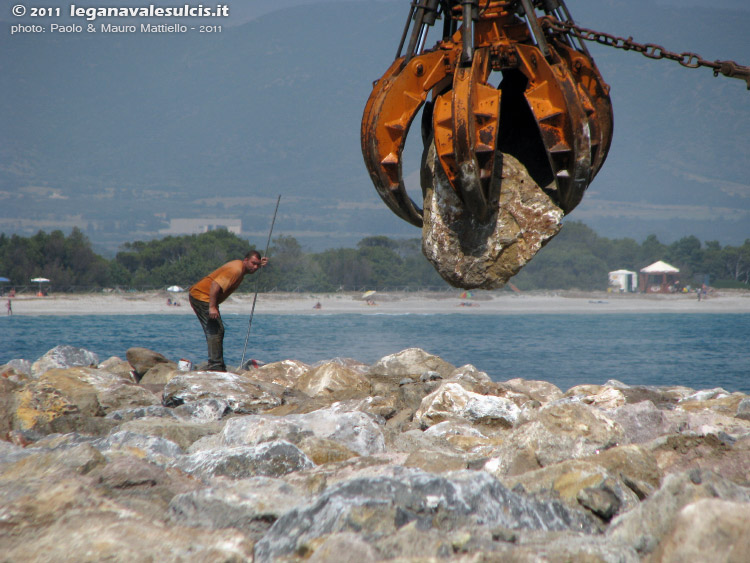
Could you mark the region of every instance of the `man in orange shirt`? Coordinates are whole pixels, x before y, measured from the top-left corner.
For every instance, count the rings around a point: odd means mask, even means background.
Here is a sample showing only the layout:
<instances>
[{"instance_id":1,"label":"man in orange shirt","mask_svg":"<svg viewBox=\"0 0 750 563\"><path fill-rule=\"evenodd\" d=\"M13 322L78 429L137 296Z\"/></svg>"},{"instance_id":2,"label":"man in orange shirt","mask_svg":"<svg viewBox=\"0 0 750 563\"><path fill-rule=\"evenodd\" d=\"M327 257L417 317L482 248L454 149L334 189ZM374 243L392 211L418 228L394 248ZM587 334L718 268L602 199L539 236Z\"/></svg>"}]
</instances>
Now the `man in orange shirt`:
<instances>
[{"instance_id":1,"label":"man in orange shirt","mask_svg":"<svg viewBox=\"0 0 750 563\"><path fill-rule=\"evenodd\" d=\"M253 273L268 263L268 258L262 258L258 251L252 250L241 260L236 260L228 262L192 286L189 292L189 302L200 322L205 334L208 348L208 370L225 372L226 368L223 357L223 343L224 329L219 310L219 305L223 302L239 287L245 275Z\"/></svg>"}]
</instances>

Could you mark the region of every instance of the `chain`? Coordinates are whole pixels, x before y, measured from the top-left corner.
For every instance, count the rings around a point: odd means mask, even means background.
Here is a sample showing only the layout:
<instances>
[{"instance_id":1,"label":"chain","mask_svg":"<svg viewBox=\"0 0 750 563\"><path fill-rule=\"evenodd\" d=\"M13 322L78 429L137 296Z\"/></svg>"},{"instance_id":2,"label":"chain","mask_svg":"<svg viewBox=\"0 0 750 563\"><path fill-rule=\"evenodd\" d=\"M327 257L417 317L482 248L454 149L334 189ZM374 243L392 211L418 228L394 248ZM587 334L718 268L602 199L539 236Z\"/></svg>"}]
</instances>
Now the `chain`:
<instances>
[{"instance_id":1,"label":"chain","mask_svg":"<svg viewBox=\"0 0 750 563\"><path fill-rule=\"evenodd\" d=\"M632 37L625 38L619 37L606 33L584 28L569 22L562 22L551 17L540 18L543 26L555 32L567 34L572 31L580 39L594 42L619 49L638 52L650 59L667 59L675 61L684 67L691 68L707 67L712 69L715 77L720 74L724 76L742 79L746 81L748 90L750 90L750 67L740 65L733 61L709 61L702 58L697 54L689 52L677 53L669 51L659 45L651 43L642 44L634 41Z\"/></svg>"}]
</instances>

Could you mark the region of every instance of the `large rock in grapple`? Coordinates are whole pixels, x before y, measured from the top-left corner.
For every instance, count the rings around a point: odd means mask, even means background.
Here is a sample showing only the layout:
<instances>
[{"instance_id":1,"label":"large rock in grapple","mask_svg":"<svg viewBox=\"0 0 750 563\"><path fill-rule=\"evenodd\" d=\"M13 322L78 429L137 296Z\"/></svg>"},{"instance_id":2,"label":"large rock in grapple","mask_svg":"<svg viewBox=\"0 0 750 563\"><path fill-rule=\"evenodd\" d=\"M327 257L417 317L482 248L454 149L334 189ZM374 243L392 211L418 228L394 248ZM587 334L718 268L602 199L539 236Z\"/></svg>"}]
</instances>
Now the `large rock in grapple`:
<instances>
[{"instance_id":1,"label":"large rock in grapple","mask_svg":"<svg viewBox=\"0 0 750 563\"><path fill-rule=\"evenodd\" d=\"M493 289L501 287L525 265L560 230L563 212L533 180L526 168L512 156L503 153L497 162L495 174L502 174L499 199L494 206L497 210L484 222L466 209L451 186L435 154L434 144L426 154L425 194L422 252L445 280L453 286L468 289Z\"/></svg>"}]
</instances>

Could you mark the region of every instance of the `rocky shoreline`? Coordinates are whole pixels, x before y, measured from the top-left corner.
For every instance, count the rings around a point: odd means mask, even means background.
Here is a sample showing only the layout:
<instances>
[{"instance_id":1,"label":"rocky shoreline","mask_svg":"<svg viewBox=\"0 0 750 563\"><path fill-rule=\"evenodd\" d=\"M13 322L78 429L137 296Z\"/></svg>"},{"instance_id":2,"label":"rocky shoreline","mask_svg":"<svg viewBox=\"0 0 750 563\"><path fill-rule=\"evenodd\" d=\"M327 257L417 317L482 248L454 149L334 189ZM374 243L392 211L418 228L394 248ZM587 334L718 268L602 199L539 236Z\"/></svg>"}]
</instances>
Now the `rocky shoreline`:
<instances>
[{"instance_id":1,"label":"rocky shoreline","mask_svg":"<svg viewBox=\"0 0 750 563\"><path fill-rule=\"evenodd\" d=\"M385 561L701 561L742 561L750 551L750 396L717 389L631 386L612 380L603 385L582 385L563 391L548 382L516 379L497 383L471 365L456 367L419 349L408 349L368 365L340 357L312 366L291 359L236 373L185 371L156 352L139 348L101 362L92 352L60 345L35 362L14 360L0 368L0 561Z\"/></svg>"}]
</instances>

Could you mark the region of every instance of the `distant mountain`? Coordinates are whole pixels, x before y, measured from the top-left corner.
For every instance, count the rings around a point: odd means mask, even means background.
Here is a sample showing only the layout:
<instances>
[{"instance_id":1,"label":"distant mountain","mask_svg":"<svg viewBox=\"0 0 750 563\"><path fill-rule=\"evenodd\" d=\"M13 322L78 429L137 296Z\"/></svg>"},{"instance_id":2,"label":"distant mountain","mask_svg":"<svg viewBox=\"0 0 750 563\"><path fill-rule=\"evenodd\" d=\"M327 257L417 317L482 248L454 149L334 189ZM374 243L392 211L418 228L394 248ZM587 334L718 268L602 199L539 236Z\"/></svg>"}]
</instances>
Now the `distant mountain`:
<instances>
[{"instance_id":1,"label":"distant mountain","mask_svg":"<svg viewBox=\"0 0 750 563\"><path fill-rule=\"evenodd\" d=\"M255 237L266 233L277 193L283 196L276 232L295 236L310 250L349 244L372 234L418 237L420 232L394 216L377 197L362 162L359 144L360 117L372 84L392 62L408 8L408 2L307 3L255 17L247 12L248 23L224 27L220 33L156 33L5 34L0 37L0 131L0 231L29 234L41 229L81 227L98 246L112 249L124 241L157 236L176 218L243 219L243 231ZM603 236L641 238L655 232L665 243L688 234L733 244L750 237L750 156L745 139L750 116L750 94L740 80L713 77L708 69L689 70L671 61L651 61L639 55L592 44L591 51L610 86L615 110L615 137L608 161L572 218L586 222ZM660 44L674 51L696 51L708 59L732 59L749 64L748 11L695 8L684 10L666 2L569 1L569 7L581 25ZM419 142L407 145L405 172L414 188L421 147Z\"/></svg>"}]
</instances>

